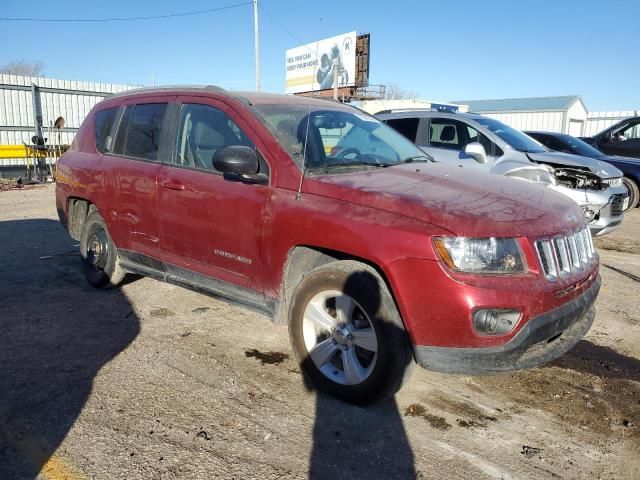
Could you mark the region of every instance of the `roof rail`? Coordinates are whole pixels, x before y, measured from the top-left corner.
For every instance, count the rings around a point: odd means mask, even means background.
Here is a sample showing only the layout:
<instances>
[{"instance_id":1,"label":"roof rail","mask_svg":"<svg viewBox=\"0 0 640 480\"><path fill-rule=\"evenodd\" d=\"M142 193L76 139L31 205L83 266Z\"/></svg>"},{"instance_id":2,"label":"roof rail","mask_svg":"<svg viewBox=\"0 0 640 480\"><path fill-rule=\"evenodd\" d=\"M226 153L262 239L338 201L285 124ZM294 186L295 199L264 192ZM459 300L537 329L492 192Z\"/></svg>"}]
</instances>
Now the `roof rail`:
<instances>
[{"instance_id":1,"label":"roof rail","mask_svg":"<svg viewBox=\"0 0 640 480\"><path fill-rule=\"evenodd\" d=\"M406 108L386 109L378 112L374 115L394 113L411 112L430 112L453 113L458 113L458 106L452 105L437 105L430 108L418 108L420 107L412 108Z\"/></svg>"},{"instance_id":2,"label":"roof rail","mask_svg":"<svg viewBox=\"0 0 640 480\"><path fill-rule=\"evenodd\" d=\"M151 92L180 89L191 90L225 92L226 91L224 88L214 85L165 85L161 86L149 87L136 88L119 92L110 96L112 97L116 97L136 94L140 93Z\"/></svg>"}]
</instances>

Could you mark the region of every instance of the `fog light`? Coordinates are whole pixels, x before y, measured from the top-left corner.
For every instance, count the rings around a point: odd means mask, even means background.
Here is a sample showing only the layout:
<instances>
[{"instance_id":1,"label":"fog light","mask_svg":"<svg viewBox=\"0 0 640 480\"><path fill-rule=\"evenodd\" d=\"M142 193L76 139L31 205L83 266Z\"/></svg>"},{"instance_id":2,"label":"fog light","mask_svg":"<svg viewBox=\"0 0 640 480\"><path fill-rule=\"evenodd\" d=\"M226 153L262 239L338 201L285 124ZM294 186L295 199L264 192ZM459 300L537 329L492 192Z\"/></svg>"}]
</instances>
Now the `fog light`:
<instances>
[{"instance_id":1,"label":"fog light","mask_svg":"<svg viewBox=\"0 0 640 480\"><path fill-rule=\"evenodd\" d=\"M515 327L521 315L519 311L507 309L483 309L475 312L473 318L474 327L480 334L487 335L499 335L508 333Z\"/></svg>"}]
</instances>

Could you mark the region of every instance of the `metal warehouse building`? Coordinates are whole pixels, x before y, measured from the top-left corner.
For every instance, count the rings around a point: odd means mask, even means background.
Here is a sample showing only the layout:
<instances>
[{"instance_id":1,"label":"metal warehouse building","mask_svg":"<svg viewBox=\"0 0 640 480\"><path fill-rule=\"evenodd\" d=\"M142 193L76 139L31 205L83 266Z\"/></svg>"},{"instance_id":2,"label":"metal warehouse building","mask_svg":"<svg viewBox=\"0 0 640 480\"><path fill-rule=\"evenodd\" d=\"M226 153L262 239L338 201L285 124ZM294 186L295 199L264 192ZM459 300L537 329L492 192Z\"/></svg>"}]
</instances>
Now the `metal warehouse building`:
<instances>
[{"instance_id":1,"label":"metal warehouse building","mask_svg":"<svg viewBox=\"0 0 640 480\"><path fill-rule=\"evenodd\" d=\"M107 96L133 88L135 86L67 80L1 74L0 79L0 148L10 152L11 146L21 146L32 143L32 136L48 137L50 128L58 117L63 117L65 121L64 128L59 130L59 141L66 144L70 143L83 120L94 105ZM0 155L0 171L20 169L25 163L25 158L3 158L9 155Z\"/></svg>"},{"instance_id":2,"label":"metal warehouse building","mask_svg":"<svg viewBox=\"0 0 640 480\"><path fill-rule=\"evenodd\" d=\"M489 100L463 100L451 102L456 104L467 105L470 112L479 113L503 122L519 130L537 130L567 133L576 136L583 136L585 132L585 126L587 122L588 111L579 95L567 96L528 98Z\"/></svg>"}]
</instances>

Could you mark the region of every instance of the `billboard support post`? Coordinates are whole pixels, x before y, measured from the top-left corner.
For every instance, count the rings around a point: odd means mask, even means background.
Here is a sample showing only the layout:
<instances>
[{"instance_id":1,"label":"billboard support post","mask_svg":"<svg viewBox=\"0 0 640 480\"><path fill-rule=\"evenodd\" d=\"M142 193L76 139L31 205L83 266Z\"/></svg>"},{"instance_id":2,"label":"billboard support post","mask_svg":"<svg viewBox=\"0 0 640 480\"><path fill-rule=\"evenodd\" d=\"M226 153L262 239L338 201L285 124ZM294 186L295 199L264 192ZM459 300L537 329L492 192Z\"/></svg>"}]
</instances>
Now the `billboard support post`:
<instances>
[{"instance_id":1,"label":"billboard support post","mask_svg":"<svg viewBox=\"0 0 640 480\"><path fill-rule=\"evenodd\" d=\"M253 0L254 12L254 33L255 55L255 64L256 86L256 91L260 92L260 70L259 47L259 35L258 12L258 0Z\"/></svg>"},{"instance_id":2,"label":"billboard support post","mask_svg":"<svg viewBox=\"0 0 640 480\"><path fill-rule=\"evenodd\" d=\"M334 100L338 100L338 68L339 68L337 59L333 59L333 74L334 78L333 83L333 98Z\"/></svg>"}]
</instances>

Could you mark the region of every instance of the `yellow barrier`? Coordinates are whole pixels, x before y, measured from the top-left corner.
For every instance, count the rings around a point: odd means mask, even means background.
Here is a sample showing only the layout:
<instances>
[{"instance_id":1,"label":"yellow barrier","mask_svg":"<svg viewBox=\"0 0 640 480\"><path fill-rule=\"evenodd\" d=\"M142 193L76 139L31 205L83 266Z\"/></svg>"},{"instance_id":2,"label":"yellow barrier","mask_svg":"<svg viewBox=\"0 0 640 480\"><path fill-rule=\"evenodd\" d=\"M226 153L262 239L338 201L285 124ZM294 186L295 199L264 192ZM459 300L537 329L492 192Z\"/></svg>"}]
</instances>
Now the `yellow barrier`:
<instances>
[{"instance_id":1,"label":"yellow barrier","mask_svg":"<svg viewBox=\"0 0 640 480\"><path fill-rule=\"evenodd\" d=\"M26 158L30 152L27 151L27 147L23 145L0 145L0 158Z\"/></svg>"},{"instance_id":2,"label":"yellow barrier","mask_svg":"<svg viewBox=\"0 0 640 480\"><path fill-rule=\"evenodd\" d=\"M40 158L45 158L47 154L46 150L35 150L30 147L23 145L0 145L0 159L7 158L31 158L35 157Z\"/></svg>"}]
</instances>

